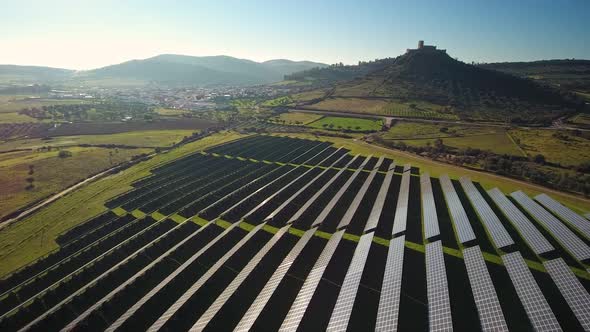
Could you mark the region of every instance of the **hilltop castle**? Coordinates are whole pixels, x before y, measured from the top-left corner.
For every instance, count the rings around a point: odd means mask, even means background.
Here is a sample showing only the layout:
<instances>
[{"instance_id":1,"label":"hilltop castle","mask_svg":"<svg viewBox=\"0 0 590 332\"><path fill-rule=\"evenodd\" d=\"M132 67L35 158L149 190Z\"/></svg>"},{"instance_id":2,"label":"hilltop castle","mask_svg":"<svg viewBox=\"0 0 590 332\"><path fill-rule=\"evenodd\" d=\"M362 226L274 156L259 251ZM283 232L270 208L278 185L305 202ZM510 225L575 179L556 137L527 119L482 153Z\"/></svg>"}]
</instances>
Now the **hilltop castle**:
<instances>
[{"instance_id":1,"label":"hilltop castle","mask_svg":"<svg viewBox=\"0 0 590 332\"><path fill-rule=\"evenodd\" d=\"M433 45L424 45L424 41L423 40L419 40L417 49L407 49L406 54L413 52L439 52L446 53L446 50L441 49L437 49L437 47Z\"/></svg>"}]
</instances>

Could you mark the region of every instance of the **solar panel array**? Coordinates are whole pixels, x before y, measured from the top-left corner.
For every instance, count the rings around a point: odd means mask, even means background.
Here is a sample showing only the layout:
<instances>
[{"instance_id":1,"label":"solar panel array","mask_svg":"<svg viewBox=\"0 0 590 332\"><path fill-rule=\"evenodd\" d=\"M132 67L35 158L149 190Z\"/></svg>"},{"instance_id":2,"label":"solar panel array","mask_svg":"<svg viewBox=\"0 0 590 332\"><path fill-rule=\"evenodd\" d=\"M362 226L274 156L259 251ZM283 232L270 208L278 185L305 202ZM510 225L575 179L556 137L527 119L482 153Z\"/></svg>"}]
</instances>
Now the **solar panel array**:
<instances>
[{"instance_id":1,"label":"solar panel array","mask_svg":"<svg viewBox=\"0 0 590 332\"><path fill-rule=\"evenodd\" d=\"M405 234L391 240L388 252L383 281L381 290L377 317L376 322L375 331L393 331L397 330L398 323L399 309L402 281L405 240Z\"/></svg>"},{"instance_id":2,"label":"solar panel array","mask_svg":"<svg viewBox=\"0 0 590 332\"><path fill-rule=\"evenodd\" d=\"M462 244L476 239L476 237L471 226L465 211L463 208L460 200L451 181L447 175L444 175L439 178L451 217L455 229Z\"/></svg>"},{"instance_id":3,"label":"solar panel array","mask_svg":"<svg viewBox=\"0 0 590 332\"><path fill-rule=\"evenodd\" d=\"M197 321L190 330L193 331L200 331L204 329L211 320L223 306L254 269L262 259L271 249L288 230L289 226L284 226L265 244L240 272L209 307Z\"/></svg>"},{"instance_id":4,"label":"solar panel array","mask_svg":"<svg viewBox=\"0 0 590 332\"><path fill-rule=\"evenodd\" d=\"M508 329L496 292L479 246L474 246L463 250L464 261L467 271L470 284L480 320L481 327L483 331L507 331Z\"/></svg>"},{"instance_id":5,"label":"solar panel array","mask_svg":"<svg viewBox=\"0 0 590 332\"><path fill-rule=\"evenodd\" d=\"M205 228L201 228L184 239L176 244L159 257L155 259L149 264L143 268L112 291L103 298L99 300L82 313L78 315L78 317L67 325L63 330L73 330L77 324L87 317L95 310L101 306L101 305L109 300L119 292L129 285L133 283L136 279L142 275L161 261L171 253L196 236ZM234 227L228 227L225 231L220 234L220 238L221 237L227 234Z\"/></svg>"},{"instance_id":6,"label":"solar panel array","mask_svg":"<svg viewBox=\"0 0 590 332\"><path fill-rule=\"evenodd\" d=\"M444 259L444 255L441 241L427 243L425 249L428 307L429 327L429 331L450 331L453 329L451 308L445 264Z\"/></svg>"},{"instance_id":7,"label":"solar panel array","mask_svg":"<svg viewBox=\"0 0 590 332\"><path fill-rule=\"evenodd\" d=\"M375 168L371 171L369 175L364 182L362 187L360 188L345 214L342 218L337 227L339 229L349 225L361 202L368 189L376 175L378 171L380 164L377 164Z\"/></svg>"},{"instance_id":8,"label":"solar panel array","mask_svg":"<svg viewBox=\"0 0 590 332\"><path fill-rule=\"evenodd\" d=\"M534 329L538 331L561 331L561 328L552 310L522 256L519 252L514 252L502 256L502 259L511 280L516 290L518 296Z\"/></svg>"},{"instance_id":9,"label":"solar panel array","mask_svg":"<svg viewBox=\"0 0 590 332\"><path fill-rule=\"evenodd\" d=\"M333 234L315 263L298 293L285 318L279 330L282 331L293 331L297 329L317 288L326 268L329 263L341 240L344 233L344 229Z\"/></svg>"},{"instance_id":10,"label":"solar panel array","mask_svg":"<svg viewBox=\"0 0 590 332\"><path fill-rule=\"evenodd\" d=\"M132 259L150 245L150 242L125 257L124 259L113 266L105 272L101 274L85 286L79 289L46 311L41 315L37 317L22 328L21 331L25 331L30 329L50 315L56 312L64 305L70 301L78 295L83 293L88 287L105 277L109 275L109 274ZM167 234L171 233L175 229L173 228L157 238L163 238ZM209 226L212 223L208 223ZM179 225L174 228L181 226Z\"/></svg>"},{"instance_id":11,"label":"solar panel array","mask_svg":"<svg viewBox=\"0 0 590 332\"><path fill-rule=\"evenodd\" d=\"M361 173L363 168L366 164L370 158L367 158L363 163L350 177L346 182L339 190L325 207L316 218L312 224L312 227L321 224L332 210L339 200L359 174ZM297 213L289 220L292 221L296 220ZM297 212L301 211L301 209Z\"/></svg>"},{"instance_id":12,"label":"solar panel array","mask_svg":"<svg viewBox=\"0 0 590 332\"><path fill-rule=\"evenodd\" d=\"M511 193L511 195L523 208L549 231L563 246L567 250L577 259L581 261L590 258L590 248L568 228L560 221L521 191Z\"/></svg>"},{"instance_id":13,"label":"solar panel array","mask_svg":"<svg viewBox=\"0 0 590 332\"><path fill-rule=\"evenodd\" d=\"M149 329L152 331L157 331L198 291L230 258L234 254L248 242L265 224L260 224L253 229L243 238L237 243L219 259L182 295L156 320ZM130 317L133 313L139 309L138 304L146 302L147 298L146 299L135 304L131 309L112 325L109 327L108 332L115 331L124 321L123 317L127 318ZM155 295L155 292L163 288L166 284L162 284L153 289L148 295L151 296ZM167 284L172 279L168 277L165 280Z\"/></svg>"},{"instance_id":14,"label":"solar panel array","mask_svg":"<svg viewBox=\"0 0 590 332\"><path fill-rule=\"evenodd\" d=\"M313 228L303 234L297 243L283 260L272 275L240 321L234 330L235 331L249 331L254 323L281 282L296 259L307 244L317 229Z\"/></svg>"},{"instance_id":15,"label":"solar panel array","mask_svg":"<svg viewBox=\"0 0 590 332\"><path fill-rule=\"evenodd\" d=\"M367 232L376 228L378 224L380 216L384 206L386 197L393 177L393 171L388 171L383 181L379 191L368 219L363 232Z\"/></svg>"},{"instance_id":16,"label":"solar panel array","mask_svg":"<svg viewBox=\"0 0 590 332\"><path fill-rule=\"evenodd\" d=\"M515 244L513 240L498 218L470 179L463 177L461 177L460 182L464 190L471 202L484 225L489 233L496 248L501 248Z\"/></svg>"},{"instance_id":17,"label":"solar panel array","mask_svg":"<svg viewBox=\"0 0 590 332\"><path fill-rule=\"evenodd\" d=\"M288 223L292 223L299 219L303 214L320 196L323 192L329 188L331 184L339 178L347 169L343 168L331 179L303 205L301 207L289 220ZM365 159L365 160L353 174L350 178L355 178L362 170L362 169L369 159ZM342 188L348 187L352 181L349 179ZM338 201L334 201L332 205L328 204L333 207ZM351 164L352 160L347 164L347 166ZM280 210L278 209L274 212L278 213ZM343 194L345 190L341 189L342 193ZM357 158L359 156L355 156L353 160ZM319 221L318 223L313 225L314 226L320 223Z\"/></svg>"},{"instance_id":18,"label":"solar panel array","mask_svg":"<svg viewBox=\"0 0 590 332\"><path fill-rule=\"evenodd\" d=\"M555 249L551 244L531 222L501 191L497 188L495 188L487 191L489 196L508 219L515 227L519 233L535 253L539 255L552 251Z\"/></svg>"},{"instance_id":19,"label":"solar panel array","mask_svg":"<svg viewBox=\"0 0 590 332\"><path fill-rule=\"evenodd\" d=\"M590 223L584 218L577 214L573 211L560 203L556 201L552 198L545 194L542 194L535 196L535 201L536 200L563 220L571 225L575 228L581 233L588 239L590 239Z\"/></svg>"},{"instance_id":20,"label":"solar panel array","mask_svg":"<svg viewBox=\"0 0 590 332\"><path fill-rule=\"evenodd\" d=\"M557 258L543 263L544 266L566 301L585 331L590 331L590 296L586 290L567 265L562 258Z\"/></svg>"},{"instance_id":21,"label":"solar panel array","mask_svg":"<svg viewBox=\"0 0 590 332\"><path fill-rule=\"evenodd\" d=\"M401 181L397 204L395 212L392 234L398 234L406 231L407 218L408 210L408 205L410 186L410 182L411 174L408 168L408 171L404 171ZM403 169L406 169L407 164Z\"/></svg>"},{"instance_id":22,"label":"solar panel array","mask_svg":"<svg viewBox=\"0 0 590 332\"><path fill-rule=\"evenodd\" d=\"M318 179L328 171L328 169L326 169L323 171L301 188L267 216L263 219L270 220L275 216L281 211L310 186ZM329 187L346 169L359 155L356 155L340 170L317 192L306 203L302 208L302 211L305 211L309 205L311 205L319 195ZM339 161L347 155L343 154L341 158L334 162L331 167L333 167Z\"/></svg>"},{"instance_id":23,"label":"solar panel array","mask_svg":"<svg viewBox=\"0 0 590 332\"><path fill-rule=\"evenodd\" d=\"M172 191L183 194L180 203L195 206L191 214L208 211L207 222L187 220L176 223L166 217L145 221L150 225L115 239L99 238L98 256L72 255L76 260L61 260L50 269L36 271L21 284L10 284L10 278L1 281L0 331L105 329L110 332L144 324L139 330L195 330L245 330L265 329L286 331L327 329L332 331L361 330L374 322L376 331L419 330L428 322L430 331L470 330L503 331L509 327L555 332L579 324L590 332L589 266L583 260L590 252L585 240L570 230L570 226L584 233L590 222L544 194L533 199L518 191L510 199L497 189L488 190L489 201L468 178L462 178L458 187L446 175L439 179L451 218L438 220L435 193L428 173L420 175L421 209L414 208L417 190L410 191L412 172L410 165L404 165L394 219L380 220L386 213L393 213L393 202L387 202L396 167L394 162L384 158L352 156L325 143L312 142L312 149L283 138L281 147L268 143L274 138L262 135L246 139L246 149L239 142L217 147L219 154L199 153L180 166L138 182L136 189L122 196L134 201L141 197L155 202L168 188L184 181L194 169L201 170L190 176L211 181L189 202L180 188ZM344 213L338 232L298 229L288 226L278 229L263 223L253 226L242 218L258 209L257 216L294 213L302 224L320 224L335 208ZM456 253L454 231L458 232L457 243L475 240L474 230L489 234L496 248L504 248L520 238L506 231L506 221L492 211L501 211L536 254L545 254L539 258L526 251L508 253L492 250L484 254L478 245L469 248L459 245L462 255ZM473 228L461 203L465 193L485 227ZM393 227L392 238L375 238L375 232L384 221ZM362 235L357 227L346 228L356 215L369 216ZM276 160L288 155L300 161L288 166L272 165ZM322 210L316 220L306 212L321 200ZM222 221L220 211L231 205L229 214L233 223ZM119 197L109 208L133 206ZM421 213L421 223L405 223L408 216ZM562 254L561 247L572 253L579 263ZM374 189L375 202L366 202L367 193ZM202 175L224 163L213 175ZM342 197L350 197L352 204L343 204ZM373 181L384 179L378 190ZM369 257L376 270L368 270ZM559 245L545 236L555 236ZM462 307L473 302L476 308ZM256 164L251 159L268 161ZM237 153L246 160L236 160ZM289 164L288 157L279 162ZM224 175L225 170L237 176Z\"/></svg>"},{"instance_id":24,"label":"solar panel array","mask_svg":"<svg viewBox=\"0 0 590 332\"><path fill-rule=\"evenodd\" d=\"M426 238L429 239L433 237L438 236L440 232L437 213L429 173L424 173L420 175L421 192L422 216L424 227L424 233Z\"/></svg>"},{"instance_id":25,"label":"solar panel array","mask_svg":"<svg viewBox=\"0 0 590 332\"><path fill-rule=\"evenodd\" d=\"M246 218L253 214L258 210L264 206L275 197L279 195L280 193L296 183L302 178L308 174L313 171L313 168L309 168L309 169L301 174L284 186L267 197L261 202L253 209L244 216ZM258 191L246 197L246 199L255 195ZM309 180L308 185L309 185L313 182ZM327 170L326 168L321 174ZM333 153L334 155L338 150ZM325 160L330 157L328 157L323 160ZM345 156L343 155L340 159ZM318 175L316 178L320 176Z\"/></svg>"},{"instance_id":26,"label":"solar panel array","mask_svg":"<svg viewBox=\"0 0 590 332\"><path fill-rule=\"evenodd\" d=\"M340 289L338 297L327 327L327 331L341 331L346 330L354 304L359 285L361 280L368 254L370 250L374 232L370 232L361 236L344 280Z\"/></svg>"}]
</instances>

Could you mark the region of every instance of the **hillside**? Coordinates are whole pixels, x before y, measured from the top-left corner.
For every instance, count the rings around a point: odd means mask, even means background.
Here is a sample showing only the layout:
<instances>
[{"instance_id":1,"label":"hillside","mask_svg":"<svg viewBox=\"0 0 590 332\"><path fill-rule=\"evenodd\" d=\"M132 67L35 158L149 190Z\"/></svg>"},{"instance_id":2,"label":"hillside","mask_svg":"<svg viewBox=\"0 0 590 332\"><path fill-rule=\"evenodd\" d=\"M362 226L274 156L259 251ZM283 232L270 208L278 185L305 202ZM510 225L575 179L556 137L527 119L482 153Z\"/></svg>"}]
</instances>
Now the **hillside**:
<instances>
[{"instance_id":1,"label":"hillside","mask_svg":"<svg viewBox=\"0 0 590 332\"><path fill-rule=\"evenodd\" d=\"M590 92L590 60L574 60L565 59L561 60L549 60L526 62L508 62L483 64L479 67L501 71L515 75L529 78L545 84L558 86L565 89L584 92Z\"/></svg>"},{"instance_id":2,"label":"hillside","mask_svg":"<svg viewBox=\"0 0 590 332\"><path fill-rule=\"evenodd\" d=\"M70 77L75 72L72 70L57 68L34 66L1 65L0 66L0 84L11 83L45 83L57 81L61 81Z\"/></svg>"},{"instance_id":3,"label":"hillside","mask_svg":"<svg viewBox=\"0 0 590 332\"><path fill-rule=\"evenodd\" d=\"M347 81L334 82L332 93L325 99L316 104L304 106L314 109L335 111L339 110L384 115L431 118L497 121L510 121L514 123L543 124L550 123L552 119L581 106L581 102L571 94L530 80L502 72L471 65L456 60L443 51L418 50L403 55L389 61L377 61L381 66L373 65L373 70L363 76ZM320 74L315 77L311 76L314 71L307 71L305 75L293 74L289 78L295 77L320 80L326 77L335 76L343 69L335 66L315 71ZM360 65L346 70L349 72L362 72Z\"/></svg>"},{"instance_id":4,"label":"hillside","mask_svg":"<svg viewBox=\"0 0 590 332\"><path fill-rule=\"evenodd\" d=\"M273 60L261 63L227 56L211 56L199 57L169 54L165 54L142 60L133 60L101 68L85 71L78 71L41 67L15 66L0 66L0 82L15 83L34 83L57 82L63 83L90 84L94 82L122 82L131 81L141 84L153 83L165 85L192 85L196 86L213 85L249 85L264 84L279 81L286 75L296 71L305 70L316 67L323 67L327 65L307 61Z\"/></svg>"}]
</instances>

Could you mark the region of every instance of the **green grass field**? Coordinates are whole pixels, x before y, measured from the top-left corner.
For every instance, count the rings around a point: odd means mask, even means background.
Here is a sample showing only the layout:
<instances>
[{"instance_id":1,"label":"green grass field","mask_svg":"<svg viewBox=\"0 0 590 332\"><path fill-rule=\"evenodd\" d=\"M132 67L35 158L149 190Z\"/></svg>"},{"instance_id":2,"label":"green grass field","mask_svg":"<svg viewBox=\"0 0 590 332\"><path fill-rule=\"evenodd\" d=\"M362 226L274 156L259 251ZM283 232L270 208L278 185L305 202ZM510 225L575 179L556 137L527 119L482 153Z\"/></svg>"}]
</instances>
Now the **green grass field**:
<instances>
[{"instance_id":1,"label":"green grass field","mask_svg":"<svg viewBox=\"0 0 590 332\"><path fill-rule=\"evenodd\" d=\"M65 158L58 157L58 151L42 152L23 151L14 153L0 154L0 188L2 188L0 195L0 218L5 215L35 201L60 191L91 175L130 159L134 155L151 152L151 149L118 149L92 148L71 147L66 150L72 152L72 156ZM34 188L27 190L27 178L34 178ZM29 174L30 166L34 167L34 174Z\"/></svg>"},{"instance_id":2,"label":"green grass field","mask_svg":"<svg viewBox=\"0 0 590 332\"><path fill-rule=\"evenodd\" d=\"M505 133L499 133L495 134L487 134L464 137L452 137L442 138L443 144L450 147L459 149L474 148L493 152L497 154L522 155L521 151L518 148L509 138ZM434 145L435 139L415 139L411 140L403 140L407 145L420 146Z\"/></svg>"},{"instance_id":3,"label":"green grass field","mask_svg":"<svg viewBox=\"0 0 590 332\"><path fill-rule=\"evenodd\" d=\"M322 115L310 113L298 112L286 112L288 113L283 113L278 116L271 118L272 122L276 122L277 120L282 123L283 120L285 125L306 125L322 118Z\"/></svg>"},{"instance_id":4,"label":"green grass field","mask_svg":"<svg viewBox=\"0 0 590 332\"><path fill-rule=\"evenodd\" d=\"M404 101L389 99L378 99L348 98L337 97L323 100L308 107L315 109L327 111L336 111L356 113L412 118L429 119L436 119L457 120L458 116L452 112L446 111L441 106L422 101Z\"/></svg>"},{"instance_id":5,"label":"green grass field","mask_svg":"<svg viewBox=\"0 0 590 332\"><path fill-rule=\"evenodd\" d=\"M384 139L402 141L408 145L417 146L422 146L433 145L435 140L439 138L443 140L444 145L459 149L472 148L477 148L483 150L491 151L498 154L508 154L512 155L523 156L522 152L516 144L509 137L505 128L501 127L471 126L454 124L421 123L415 122L398 122L387 132L381 135Z\"/></svg>"},{"instance_id":6,"label":"green grass field","mask_svg":"<svg viewBox=\"0 0 590 332\"><path fill-rule=\"evenodd\" d=\"M0 233L0 277L58 248L56 241L57 236L80 223L106 210L104 202L113 197L131 189L131 183L150 174L150 170L162 164L196 151L245 136L235 133L219 133L182 146L166 153L159 154L150 160L136 165L119 173L101 179L85 186L59 199L47 207L32 215L4 229Z\"/></svg>"},{"instance_id":7,"label":"green grass field","mask_svg":"<svg viewBox=\"0 0 590 332\"><path fill-rule=\"evenodd\" d=\"M408 139L431 138L438 138L463 136L489 134L505 133L507 129L500 127L472 126L457 124L435 123L401 121L394 124L387 132L382 135L384 139Z\"/></svg>"},{"instance_id":8,"label":"green grass field","mask_svg":"<svg viewBox=\"0 0 590 332\"><path fill-rule=\"evenodd\" d=\"M189 114L192 112L188 110L171 109L167 108L158 108L154 110L158 115L165 116L173 116L173 117L177 116L181 116L185 114Z\"/></svg>"},{"instance_id":9,"label":"green grass field","mask_svg":"<svg viewBox=\"0 0 590 332\"><path fill-rule=\"evenodd\" d=\"M517 141L520 146L528 155L533 156L540 154L544 155L547 161L558 163L565 165L578 165L583 162L590 161L590 140L581 137L577 137L565 131L560 131L566 135L569 139L565 140L553 135L559 131L554 130L532 129L516 129L509 131L510 135Z\"/></svg>"},{"instance_id":10,"label":"green grass field","mask_svg":"<svg viewBox=\"0 0 590 332\"><path fill-rule=\"evenodd\" d=\"M7 151L17 149L37 149L41 147L48 146L56 147L63 146L73 146L83 144L99 145L100 144L111 144L126 145L140 147L165 147L181 141L185 136L189 136L197 130L156 130L154 131L136 131L113 134L97 135L62 136L49 139L21 139L0 143L0 151Z\"/></svg>"},{"instance_id":11,"label":"green grass field","mask_svg":"<svg viewBox=\"0 0 590 332\"><path fill-rule=\"evenodd\" d=\"M384 122L380 119L350 118L345 117L324 117L307 125L307 126L320 129L339 130L364 131L377 131L381 130Z\"/></svg>"},{"instance_id":12,"label":"green grass field","mask_svg":"<svg viewBox=\"0 0 590 332\"><path fill-rule=\"evenodd\" d=\"M314 109L328 111L333 111L350 112L368 114L385 115L384 108L388 105L387 101L374 99L348 98L329 98L314 104L309 107Z\"/></svg>"},{"instance_id":13,"label":"green grass field","mask_svg":"<svg viewBox=\"0 0 590 332\"><path fill-rule=\"evenodd\" d=\"M268 100L261 103L261 106L269 107L284 106L293 104L294 100L289 96L283 96L277 98Z\"/></svg>"},{"instance_id":14,"label":"green grass field","mask_svg":"<svg viewBox=\"0 0 590 332\"><path fill-rule=\"evenodd\" d=\"M36 122L40 122L36 119L23 114L20 114L16 112L6 112L4 113L0 113L0 124L7 123L21 123Z\"/></svg>"},{"instance_id":15,"label":"green grass field","mask_svg":"<svg viewBox=\"0 0 590 332\"><path fill-rule=\"evenodd\" d=\"M25 108L30 108L34 107L39 108L43 106L57 105L76 104L80 104L89 102L84 100L78 99L57 99L39 98L29 99L28 96L17 96L10 95L6 96L0 96L0 113L12 113L17 112Z\"/></svg>"}]
</instances>

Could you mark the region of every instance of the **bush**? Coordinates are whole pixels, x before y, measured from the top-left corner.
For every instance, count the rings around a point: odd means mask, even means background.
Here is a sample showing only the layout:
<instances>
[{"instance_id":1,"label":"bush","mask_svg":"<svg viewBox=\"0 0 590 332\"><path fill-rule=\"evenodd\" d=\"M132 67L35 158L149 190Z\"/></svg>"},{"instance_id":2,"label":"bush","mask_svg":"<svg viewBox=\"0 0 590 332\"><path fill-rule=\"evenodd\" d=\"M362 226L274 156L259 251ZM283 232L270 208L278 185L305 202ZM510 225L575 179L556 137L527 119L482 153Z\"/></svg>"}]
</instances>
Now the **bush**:
<instances>
[{"instance_id":1,"label":"bush","mask_svg":"<svg viewBox=\"0 0 590 332\"><path fill-rule=\"evenodd\" d=\"M63 158L71 157L72 156L72 152L71 152L67 150L61 150L60 152L59 150L58 157Z\"/></svg>"}]
</instances>

